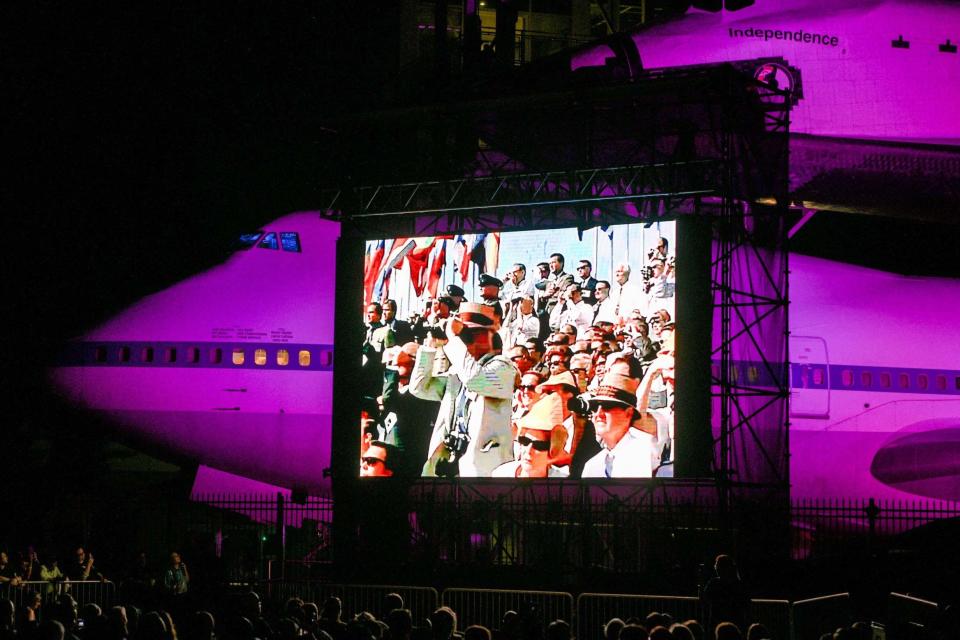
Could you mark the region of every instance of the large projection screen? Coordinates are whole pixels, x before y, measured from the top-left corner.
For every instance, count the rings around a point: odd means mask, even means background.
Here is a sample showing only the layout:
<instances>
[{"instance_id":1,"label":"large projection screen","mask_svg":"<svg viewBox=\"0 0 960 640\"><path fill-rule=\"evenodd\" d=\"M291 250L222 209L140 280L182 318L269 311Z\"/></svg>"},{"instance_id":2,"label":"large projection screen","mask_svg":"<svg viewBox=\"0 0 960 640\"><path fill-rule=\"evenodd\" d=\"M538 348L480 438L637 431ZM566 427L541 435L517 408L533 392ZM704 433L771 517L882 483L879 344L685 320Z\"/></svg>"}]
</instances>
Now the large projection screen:
<instances>
[{"instance_id":1,"label":"large projection screen","mask_svg":"<svg viewBox=\"0 0 960 640\"><path fill-rule=\"evenodd\" d=\"M678 451L675 420L675 327L679 295L675 258L681 239L673 220L649 224L625 224L579 230L575 228L454 235L419 238L375 238L366 240L362 285L364 305L358 316L364 337L357 387L361 395L359 476L521 478L633 478L672 477L684 452Z\"/></svg>"}]
</instances>

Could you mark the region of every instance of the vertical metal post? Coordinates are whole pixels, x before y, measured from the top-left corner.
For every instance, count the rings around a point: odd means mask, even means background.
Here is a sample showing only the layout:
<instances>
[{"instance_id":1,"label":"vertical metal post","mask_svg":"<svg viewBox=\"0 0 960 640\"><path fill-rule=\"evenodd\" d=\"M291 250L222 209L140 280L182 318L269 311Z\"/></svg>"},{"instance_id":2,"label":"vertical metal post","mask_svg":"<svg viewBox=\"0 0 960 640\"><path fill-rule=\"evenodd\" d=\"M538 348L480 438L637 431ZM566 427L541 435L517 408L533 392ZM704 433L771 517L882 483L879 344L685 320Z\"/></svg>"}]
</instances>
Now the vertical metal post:
<instances>
[{"instance_id":1,"label":"vertical metal post","mask_svg":"<svg viewBox=\"0 0 960 640\"><path fill-rule=\"evenodd\" d=\"M282 581L285 577L285 553L286 549L285 532L285 499L282 493L278 491L277 495L276 522L276 535L278 547L278 560L280 564L279 576Z\"/></svg>"}]
</instances>

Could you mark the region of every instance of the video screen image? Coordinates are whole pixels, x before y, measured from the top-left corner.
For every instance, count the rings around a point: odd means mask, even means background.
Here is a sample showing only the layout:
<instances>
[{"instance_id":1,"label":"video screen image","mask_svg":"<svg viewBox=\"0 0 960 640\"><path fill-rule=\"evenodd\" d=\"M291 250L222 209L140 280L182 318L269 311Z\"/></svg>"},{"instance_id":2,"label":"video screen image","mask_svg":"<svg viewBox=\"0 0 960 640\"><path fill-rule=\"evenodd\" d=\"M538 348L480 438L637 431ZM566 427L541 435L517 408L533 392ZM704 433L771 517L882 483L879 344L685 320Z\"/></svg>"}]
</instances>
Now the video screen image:
<instances>
[{"instance_id":1,"label":"video screen image","mask_svg":"<svg viewBox=\"0 0 960 640\"><path fill-rule=\"evenodd\" d=\"M676 289L676 222L648 225L620 225L579 230L574 228L366 241L362 350L359 472L361 476L540 478L631 478L672 477L676 456L674 432L674 360Z\"/></svg>"}]
</instances>

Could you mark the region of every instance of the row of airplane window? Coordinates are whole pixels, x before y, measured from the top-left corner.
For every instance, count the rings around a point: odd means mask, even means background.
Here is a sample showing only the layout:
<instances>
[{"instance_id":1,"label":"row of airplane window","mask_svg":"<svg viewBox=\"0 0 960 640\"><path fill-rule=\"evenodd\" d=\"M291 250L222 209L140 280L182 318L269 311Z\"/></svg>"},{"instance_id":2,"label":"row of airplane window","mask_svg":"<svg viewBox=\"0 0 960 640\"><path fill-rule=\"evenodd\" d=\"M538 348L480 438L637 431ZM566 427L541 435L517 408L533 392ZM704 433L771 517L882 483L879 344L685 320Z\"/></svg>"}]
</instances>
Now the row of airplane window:
<instances>
[{"instance_id":1,"label":"row of airplane window","mask_svg":"<svg viewBox=\"0 0 960 640\"><path fill-rule=\"evenodd\" d=\"M135 354L130 346L120 346L117 351L117 360L122 363L152 364L157 363L173 363L200 364L202 353L200 347L187 347L179 350L175 347L158 347L147 346L139 348L139 352ZM267 349L235 347L226 351L218 346L206 350L205 364L223 364L225 356L229 357L229 362L236 366L242 366L248 363L248 355L252 355L252 363L256 366L266 366L269 360ZM310 367L314 356L310 349L291 350L280 348L274 354L275 365L282 367L290 366L292 360L300 367ZM94 349L94 360L99 363L108 363L108 349L104 346L99 346ZM332 351L317 351L321 366L329 366L332 362Z\"/></svg>"},{"instance_id":2,"label":"row of airplane window","mask_svg":"<svg viewBox=\"0 0 960 640\"><path fill-rule=\"evenodd\" d=\"M859 388L870 388L915 390L924 391L933 390L946 392L949 388L949 378L953 377L954 389L960 392L960 376L955 375L919 373L911 374L902 372L896 374L885 371L878 372L862 369L859 373ZM795 380L793 384L800 387L822 387L826 385L826 367L806 367L799 374L805 380ZM833 388L851 388L856 386L857 376L853 369L845 368L840 371L840 385L833 384ZM745 368L747 383L757 383L760 379L760 369L752 365ZM738 382L742 376L741 367L731 366L729 371L731 382ZM715 365L713 373L715 378L719 376L719 367Z\"/></svg>"},{"instance_id":3,"label":"row of airplane window","mask_svg":"<svg viewBox=\"0 0 960 640\"><path fill-rule=\"evenodd\" d=\"M947 391L949 387L949 376L945 374L916 373L912 374L904 372L894 373L887 371L881 371L861 370L857 372L853 369L845 368L840 371L840 385L833 384L834 388L851 388L857 386L864 388L898 389L926 391L930 390ZM826 372L824 367L814 367L810 369L813 386L824 386ZM952 376L954 380L954 386L956 390L960 390L960 376Z\"/></svg>"}]
</instances>

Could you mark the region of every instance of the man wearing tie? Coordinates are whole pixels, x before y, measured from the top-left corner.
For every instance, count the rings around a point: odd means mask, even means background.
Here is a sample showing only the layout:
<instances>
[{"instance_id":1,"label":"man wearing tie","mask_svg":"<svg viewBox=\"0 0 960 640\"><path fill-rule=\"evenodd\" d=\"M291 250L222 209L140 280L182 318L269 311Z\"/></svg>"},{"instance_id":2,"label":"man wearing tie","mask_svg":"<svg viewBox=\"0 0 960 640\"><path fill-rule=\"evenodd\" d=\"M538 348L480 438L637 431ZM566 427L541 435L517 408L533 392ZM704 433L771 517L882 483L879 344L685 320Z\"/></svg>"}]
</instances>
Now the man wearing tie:
<instances>
[{"instance_id":1,"label":"man wearing tie","mask_svg":"<svg viewBox=\"0 0 960 640\"><path fill-rule=\"evenodd\" d=\"M597 438L603 448L585 463L581 477L633 478L653 476L654 437L632 426L639 415L636 408L638 380L619 373L607 373L589 403L591 417Z\"/></svg>"}]
</instances>

